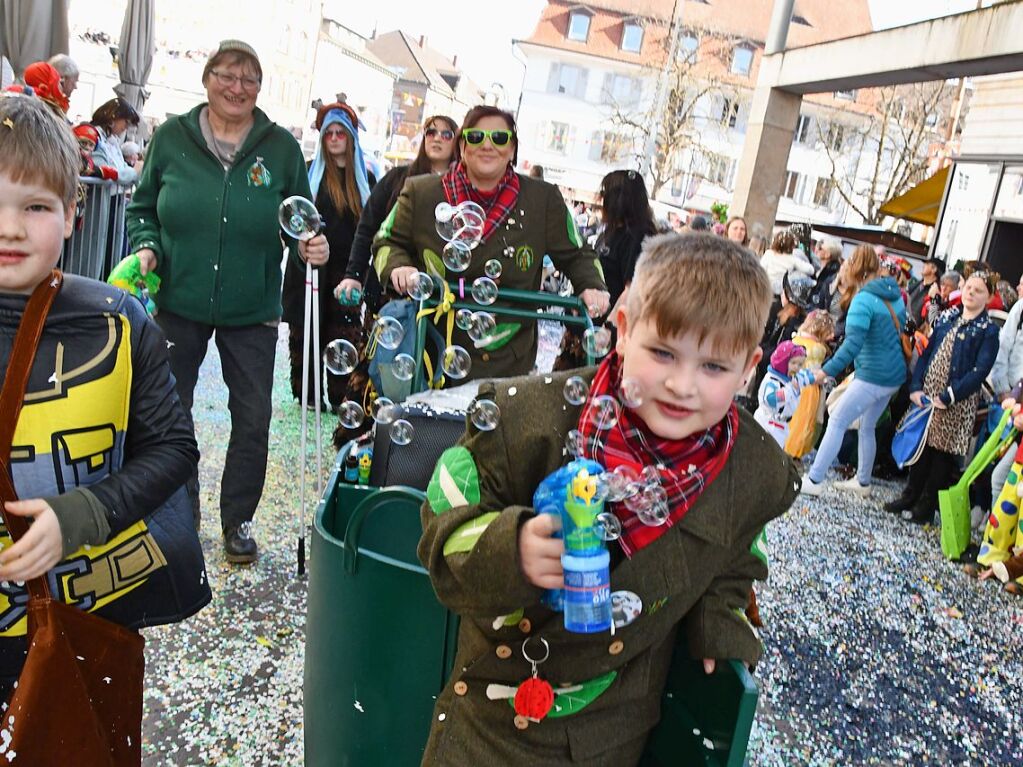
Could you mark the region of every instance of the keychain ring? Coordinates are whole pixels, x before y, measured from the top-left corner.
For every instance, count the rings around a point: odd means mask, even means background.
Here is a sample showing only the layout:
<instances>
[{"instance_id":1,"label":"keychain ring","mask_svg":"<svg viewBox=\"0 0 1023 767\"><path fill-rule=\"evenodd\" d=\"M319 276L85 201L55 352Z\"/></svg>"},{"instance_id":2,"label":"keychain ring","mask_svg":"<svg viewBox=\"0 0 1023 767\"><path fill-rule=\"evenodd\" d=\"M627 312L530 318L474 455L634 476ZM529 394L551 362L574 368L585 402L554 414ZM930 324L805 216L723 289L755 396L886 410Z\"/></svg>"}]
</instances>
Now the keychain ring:
<instances>
[{"instance_id":1,"label":"keychain ring","mask_svg":"<svg viewBox=\"0 0 1023 767\"><path fill-rule=\"evenodd\" d=\"M522 652L523 656L527 662L536 665L542 664L549 658L550 652L549 644L546 639L539 637L527 637L522 644ZM544 656L538 659L534 659L530 657L527 651L527 645L532 638L537 638L543 644L545 652Z\"/></svg>"}]
</instances>

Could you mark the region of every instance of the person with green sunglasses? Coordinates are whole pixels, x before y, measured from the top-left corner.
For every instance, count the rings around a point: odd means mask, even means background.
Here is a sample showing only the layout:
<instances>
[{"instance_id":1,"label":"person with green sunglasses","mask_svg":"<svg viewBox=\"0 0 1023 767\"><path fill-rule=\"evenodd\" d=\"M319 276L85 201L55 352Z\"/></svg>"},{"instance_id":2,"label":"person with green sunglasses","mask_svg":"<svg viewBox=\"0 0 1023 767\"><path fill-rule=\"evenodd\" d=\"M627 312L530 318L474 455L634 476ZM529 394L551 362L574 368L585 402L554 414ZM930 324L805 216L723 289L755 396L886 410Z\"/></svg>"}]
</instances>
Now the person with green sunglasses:
<instances>
[{"instance_id":1,"label":"person with green sunglasses","mask_svg":"<svg viewBox=\"0 0 1023 767\"><path fill-rule=\"evenodd\" d=\"M400 295L406 295L417 272L439 273L449 282L461 282L467 291L475 279L484 276L484 265L493 260L501 264L498 287L534 291L540 288L544 255L549 255L559 271L568 277L593 318L605 316L610 308L607 290L594 253L584 242L556 186L516 173L517 142L513 115L495 107L479 105L468 112L458 136L461 159L445 175L410 178L374 241L375 267L382 285L389 286ZM515 322L496 314L497 326L491 334L476 342L464 331L454 328L451 342L469 350L471 360L470 378L488 378L527 374L534 368L537 346L536 322ZM437 232L434 211L440 202L457 205L469 200L482 206L486 216L479 242L473 248L469 265L457 273L444 264L444 241Z\"/></svg>"}]
</instances>

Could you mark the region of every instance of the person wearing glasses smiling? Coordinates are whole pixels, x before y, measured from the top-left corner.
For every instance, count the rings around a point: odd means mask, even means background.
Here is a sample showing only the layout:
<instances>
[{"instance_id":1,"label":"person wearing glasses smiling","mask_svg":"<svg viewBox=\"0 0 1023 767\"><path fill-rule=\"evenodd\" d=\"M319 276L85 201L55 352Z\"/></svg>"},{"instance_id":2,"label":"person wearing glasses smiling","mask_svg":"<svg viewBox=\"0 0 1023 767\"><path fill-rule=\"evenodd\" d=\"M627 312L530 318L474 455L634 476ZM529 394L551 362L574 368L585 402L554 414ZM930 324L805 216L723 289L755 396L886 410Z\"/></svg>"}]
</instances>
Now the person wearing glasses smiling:
<instances>
[{"instance_id":1,"label":"person wearing glasses smiling","mask_svg":"<svg viewBox=\"0 0 1023 767\"><path fill-rule=\"evenodd\" d=\"M453 119L444 115L434 115L423 122L423 139L420 143L417 155L411 164L394 168L382 177L372 191L362 212L342 281L335 288L335 297L351 301L354 291L362 291L368 309L374 314L379 308L381 288L375 272L371 267L371 247L374 236L395 204L406 179L425 174L444 174L452 162L458 159L457 146L454 140L458 127Z\"/></svg>"},{"instance_id":2,"label":"person wearing glasses smiling","mask_svg":"<svg viewBox=\"0 0 1023 767\"><path fill-rule=\"evenodd\" d=\"M551 184L515 173L517 142L513 115L495 107L479 105L468 111L457 139L462 159L442 176L422 176L409 179L374 242L375 267L382 284L391 286L400 294L406 294L415 272L445 270L441 256L445 243L435 229L435 208L441 201L454 205L470 200L482 206L486 214L481 243L474 249L468 269L458 273L446 271L445 279L464 284L466 293L474 280L484 275L484 264L497 258L503 267L497 284L503 288L537 291L540 287L544 254L550 255L557 269L568 276L592 317L604 316L609 309L608 294L594 253L585 245L558 190ZM497 315L498 325L494 333L474 343L462 329L454 328L452 342L468 350L473 359L469 379L512 376L531 372L536 359L537 335L536 322L514 322Z\"/></svg>"},{"instance_id":3,"label":"person wearing glasses smiling","mask_svg":"<svg viewBox=\"0 0 1023 767\"><path fill-rule=\"evenodd\" d=\"M182 115L171 118L154 134L140 181L127 213L127 225L144 271L154 270L163 282L155 299L158 309L157 321L166 336L178 395L190 416L195 384L211 336L215 336L229 398L231 432L220 488L220 507L226 560L237 564L255 561L259 550L248 529L262 495L267 457L275 351L281 314L281 250L286 243L290 258L322 267L329 258L329 246L323 234L301 243L282 242L277 207L290 195L312 196L301 147L287 130L273 123L256 105L263 73L255 50L240 40L225 40L207 62L202 78L209 100ZM187 484L197 524L200 510L197 472Z\"/></svg>"}]
</instances>

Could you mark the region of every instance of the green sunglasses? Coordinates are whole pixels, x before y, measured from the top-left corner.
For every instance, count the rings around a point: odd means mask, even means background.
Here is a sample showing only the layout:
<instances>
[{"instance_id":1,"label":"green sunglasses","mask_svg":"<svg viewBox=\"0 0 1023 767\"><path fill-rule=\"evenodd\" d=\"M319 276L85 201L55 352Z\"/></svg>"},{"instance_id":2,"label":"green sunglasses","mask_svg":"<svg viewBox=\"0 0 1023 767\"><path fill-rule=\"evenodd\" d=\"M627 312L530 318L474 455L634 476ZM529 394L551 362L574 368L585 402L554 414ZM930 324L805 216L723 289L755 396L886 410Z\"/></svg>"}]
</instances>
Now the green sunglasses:
<instances>
[{"instance_id":1,"label":"green sunglasses","mask_svg":"<svg viewBox=\"0 0 1023 767\"><path fill-rule=\"evenodd\" d=\"M514 138L514 134L511 130L503 129L494 130L470 129L463 132L462 136L469 145L479 145L483 143L484 139L489 138L491 142L494 146L505 146Z\"/></svg>"}]
</instances>

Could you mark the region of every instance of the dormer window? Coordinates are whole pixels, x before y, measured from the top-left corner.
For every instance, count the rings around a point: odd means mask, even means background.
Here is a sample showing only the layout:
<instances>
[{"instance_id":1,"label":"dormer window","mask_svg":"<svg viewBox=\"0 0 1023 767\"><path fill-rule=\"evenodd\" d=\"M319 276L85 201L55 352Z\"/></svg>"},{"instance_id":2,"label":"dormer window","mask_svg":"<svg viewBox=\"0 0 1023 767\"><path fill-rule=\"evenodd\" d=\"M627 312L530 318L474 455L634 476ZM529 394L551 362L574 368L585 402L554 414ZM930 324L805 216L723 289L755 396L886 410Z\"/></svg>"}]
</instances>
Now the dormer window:
<instances>
[{"instance_id":1,"label":"dormer window","mask_svg":"<svg viewBox=\"0 0 1023 767\"><path fill-rule=\"evenodd\" d=\"M590 28L591 16L587 11L580 9L570 11L569 18L569 23L567 36L569 40L583 42L587 41Z\"/></svg>"},{"instance_id":2,"label":"dormer window","mask_svg":"<svg viewBox=\"0 0 1023 767\"><path fill-rule=\"evenodd\" d=\"M621 49L626 52L639 53L642 47L643 35L643 28L637 21L626 21L623 25L623 29L621 45Z\"/></svg>"}]
</instances>

